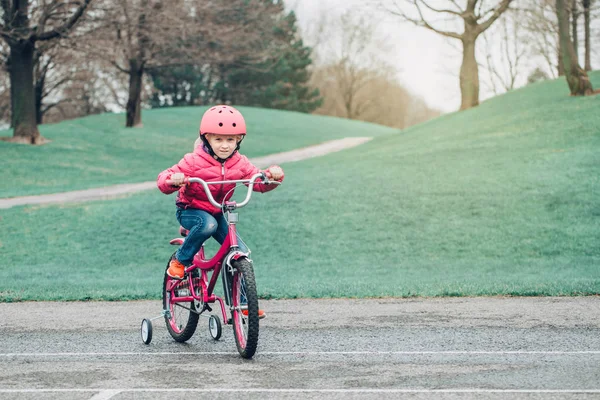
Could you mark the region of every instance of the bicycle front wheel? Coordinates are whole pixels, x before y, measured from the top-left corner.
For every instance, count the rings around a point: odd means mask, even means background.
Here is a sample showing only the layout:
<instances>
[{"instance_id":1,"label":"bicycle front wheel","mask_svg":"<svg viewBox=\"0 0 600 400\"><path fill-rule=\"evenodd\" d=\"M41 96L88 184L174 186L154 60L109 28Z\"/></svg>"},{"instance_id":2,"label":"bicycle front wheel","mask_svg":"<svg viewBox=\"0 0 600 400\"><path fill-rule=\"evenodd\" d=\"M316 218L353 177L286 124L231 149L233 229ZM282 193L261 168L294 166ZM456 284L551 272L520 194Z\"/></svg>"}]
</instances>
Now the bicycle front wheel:
<instances>
[{"instance_id":1,"label":"bicycle front wheel","mask_svg":"<svg viewBox=\"0 0 600 400\"><path fill-rule=\"evenodd\" d=\"M255 278L252 264L246 259L242 258L234 262L234 272L232 281L232 318L234 334L237 348L241 356L248 359L252 358L256 351L258 342L259 330L258 299Z\"/></svg>"},{"instance_id":2,"label":"bicycle front wheel","mask_svg":"<svg viewBox=\"0 0 600 400\"><path fill-rule=\"evenodd\" d=\"M163 310L168 311L164 317L168 331L175 341L180 342L184 342L191 338L195 332L197 327L199 317L194 302L174 302L173 297L189 296L191 294L188 279L198 278L198 270L194 269L191 275L182 280L176 280L170 277L165 271L163 285ZM169 265L167 264L167 270Z\"/></svg>"}]
</instances>

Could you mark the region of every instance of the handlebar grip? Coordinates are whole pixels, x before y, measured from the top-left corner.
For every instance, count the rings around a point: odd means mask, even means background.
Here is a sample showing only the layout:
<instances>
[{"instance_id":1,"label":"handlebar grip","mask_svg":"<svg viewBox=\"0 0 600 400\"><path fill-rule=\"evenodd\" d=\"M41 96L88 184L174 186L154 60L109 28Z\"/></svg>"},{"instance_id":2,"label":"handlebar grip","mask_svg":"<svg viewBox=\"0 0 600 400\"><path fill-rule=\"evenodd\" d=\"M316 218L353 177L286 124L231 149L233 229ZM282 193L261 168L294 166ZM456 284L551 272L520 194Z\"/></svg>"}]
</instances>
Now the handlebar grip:
<instances>
[{"instance_id":1,"label":"handlebar grip","mask_svg":"<svg viewBox=\"0 0 600 400\"><path fill-rule=\"evenodd\" d=\"M174 185L173 185L173 181L169 179L168 179L165 181L166 183L167 184L172 186L176 186ZM183 183L183 185L187 185L189 182L189 178L187 177L185 177Z\"/></svg>"}]
</instances>

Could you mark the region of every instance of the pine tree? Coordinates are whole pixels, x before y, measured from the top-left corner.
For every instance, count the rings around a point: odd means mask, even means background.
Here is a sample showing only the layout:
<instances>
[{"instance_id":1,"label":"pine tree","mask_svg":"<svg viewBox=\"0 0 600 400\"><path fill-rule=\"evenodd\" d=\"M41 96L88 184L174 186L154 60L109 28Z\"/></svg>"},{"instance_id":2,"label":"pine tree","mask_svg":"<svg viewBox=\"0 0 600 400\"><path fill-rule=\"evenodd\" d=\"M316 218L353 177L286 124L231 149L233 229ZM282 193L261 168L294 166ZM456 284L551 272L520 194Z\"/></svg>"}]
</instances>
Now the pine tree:
<instances>
[{"instance_id":1,"label":"pine tree","mask_svg":"<svg viewBox=\"0 0 600 400\"><path fill-rule=\"evenodd\" d=\"M180 66L152 70L150 74L157 92L154 96L151 103L153 107L223 103L290 110L311 113L323 103L318 90L309 86L311 58L311 48L304 45L296 26L297 21L294 12L284 14L282 2L273 3L272 0L264 0L273 6L270 29L264 29L259 47L266 50L260 61L249 56L238 57L228 62L211 63L209 58L203 60L201 65L192 63Z\"/></svg>"},{"instance_id":2,"label":"pine tree","mask_svg":"<svg viewBox=\"0 0 600 400\"><path fill-rule=\"evenodd\" d=\"M311 55L311 48L305 45L297 32L295 12L290 12L275 26L273 32L276 45L272 55L267 61L244 68L239 68L232 72L228 77L232 97L240 104L297 111L309 113L313 111L321 105L323 100L318 90L309 86L310 73L309 68L312 62Z\"/></svg>"},{"instance_id":3,"label":"pine tree","mask_svg":"<svg viewBox=\"0 0 600 400\"><path fill-rule=\"evenodd\" d=\"M150 104L152 108L156 108L174 106L191 106L201 104L205 104L204 99L209 88L208 88L205 75L199 66L188 64L180 66L156 69L149 71L155 90L151 99Z\"/></svg>"}]
</instances>

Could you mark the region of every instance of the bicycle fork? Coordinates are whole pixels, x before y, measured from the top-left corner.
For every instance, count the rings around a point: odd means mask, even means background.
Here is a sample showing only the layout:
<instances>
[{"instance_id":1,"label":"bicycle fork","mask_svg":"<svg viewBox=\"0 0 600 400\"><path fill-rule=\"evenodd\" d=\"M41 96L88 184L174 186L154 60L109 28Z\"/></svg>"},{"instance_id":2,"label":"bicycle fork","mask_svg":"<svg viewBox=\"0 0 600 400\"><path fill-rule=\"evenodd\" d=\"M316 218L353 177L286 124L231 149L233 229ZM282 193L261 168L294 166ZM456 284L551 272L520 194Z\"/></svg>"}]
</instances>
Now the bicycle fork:
<instances>
[{"instance_id":1,"label":"bicycle fork","mask_svg":"<svg viewBox=\"0 0 600 400\"><path fill-rule=\"evenodd\" d=\"M238 250L233 250L226 258L223 263L222 272L222 278L225 301L229 309L230 315L234 312L232 288L236 269L234 263L237 259L244 258L252 264L252 260L248 257L249 254L241 252ZM224 319L228 325L232 323L231 318ZM246 302L245 298L240 299L242 304ZM241 289L242 294L245 293L245 288L243 287ZM243 281L240 283L244 286L245 282ZM243 309L246 307L237 307Z\"/></svg>"}]
</instances>

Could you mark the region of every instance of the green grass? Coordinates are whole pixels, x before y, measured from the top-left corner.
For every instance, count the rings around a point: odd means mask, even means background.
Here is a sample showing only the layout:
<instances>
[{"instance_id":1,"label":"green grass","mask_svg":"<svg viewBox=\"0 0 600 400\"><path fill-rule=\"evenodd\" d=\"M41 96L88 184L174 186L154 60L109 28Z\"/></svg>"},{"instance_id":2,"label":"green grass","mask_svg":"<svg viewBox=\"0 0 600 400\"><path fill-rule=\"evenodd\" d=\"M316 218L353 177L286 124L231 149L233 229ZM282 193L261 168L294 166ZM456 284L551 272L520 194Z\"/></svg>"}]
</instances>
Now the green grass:
<instances>
[{"instance_id":1,"label":"green grass","mask_svg":"<svg viewBox=\"0 0 600 400\"><path fill-rule=\"evenodd\" d=\"M191 151L205 107L187 107L143 111L144 128L129 129L124 127L125 117L121 114L105 114L40 126L41 134L52 141L44 146L27 146L0 141L0 168L8 179L0 181L0 197L9 197L51 193L123 183L130 183L154 180L159 172L178 162L184 154ZM323 116L315 116L294 112L239 107L245 117L248 127L248 136L243 143L241 152L251 158L299 148L345 137L362 136L377 136L399 132L393 129L373 124ZM13 131L2 131L0 136L11 136Z\"/></svg>"},{"instance_id":2,"label":"green grass","mask_svg":"<svg viewBox=\"0 0 600 400\"><path fill-rule=\"evenodd\" d=\"M444 116L396 135L383 135L362 146L322 157L285 165L286 183L275 191L254 197L249 206L240 211L240 232L252 249L260 295L264 298L331 297L523 295L528 296L600 295L600 97L571 98L563 80L537 84L488 101L476 109ZM167 244L177 230L172 197L153 191L109 201L45 207L22 207L2 211L0 238L0 299L4 301L32 300L119 299L159 298L165 262L174 248ZM600 73L591 74L594 87L600 87Z\"/></svg>"}]
</instances>

